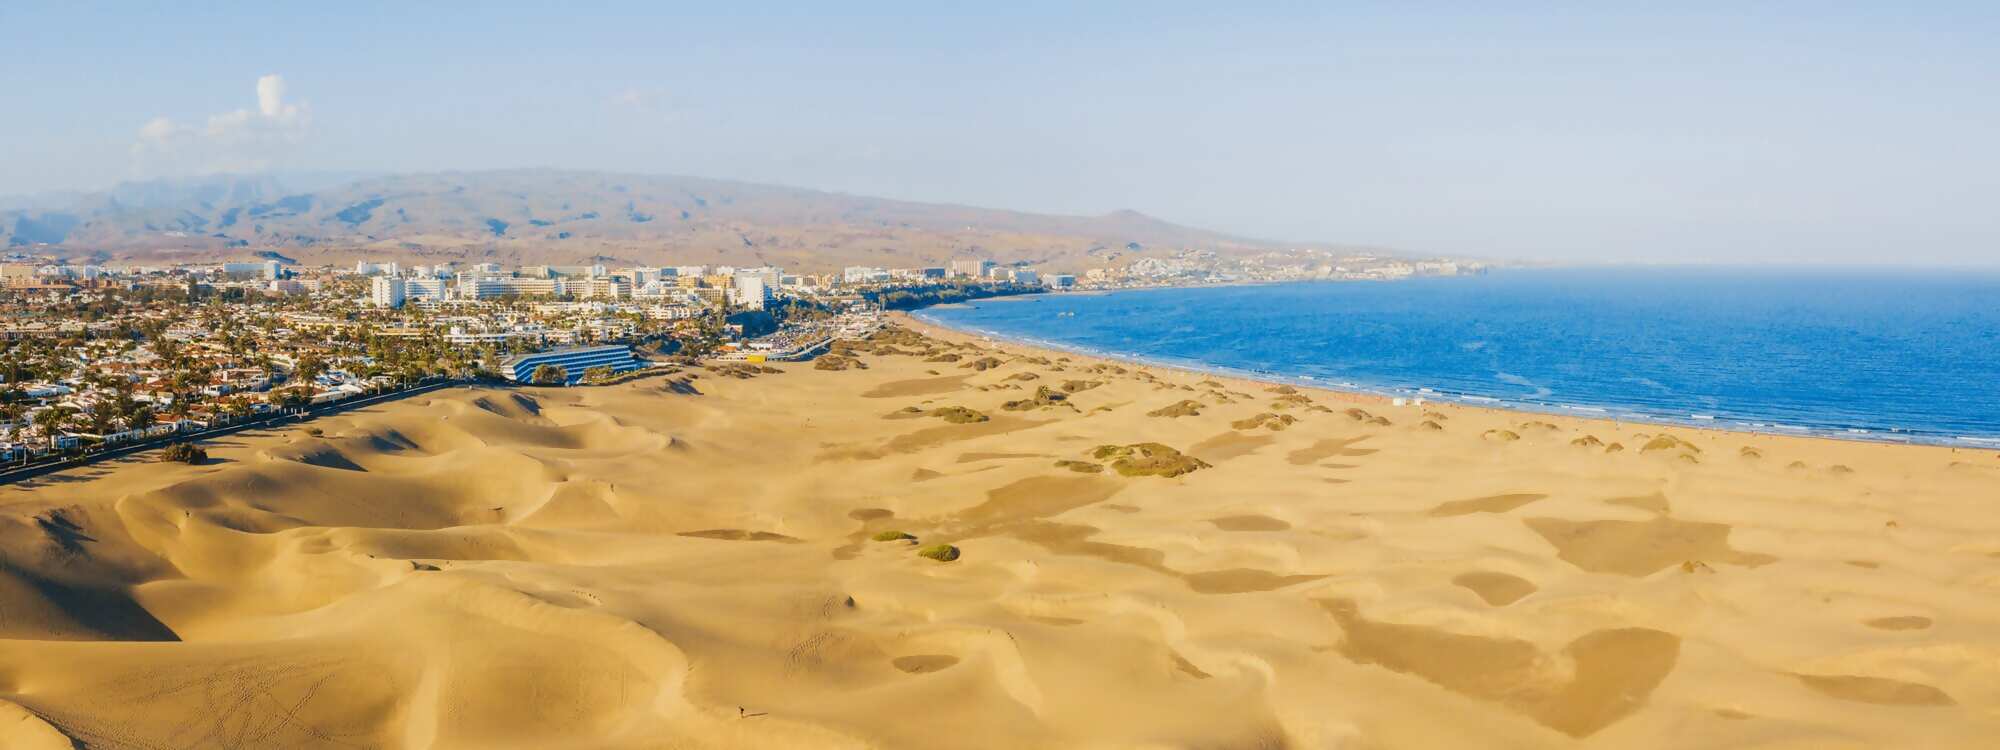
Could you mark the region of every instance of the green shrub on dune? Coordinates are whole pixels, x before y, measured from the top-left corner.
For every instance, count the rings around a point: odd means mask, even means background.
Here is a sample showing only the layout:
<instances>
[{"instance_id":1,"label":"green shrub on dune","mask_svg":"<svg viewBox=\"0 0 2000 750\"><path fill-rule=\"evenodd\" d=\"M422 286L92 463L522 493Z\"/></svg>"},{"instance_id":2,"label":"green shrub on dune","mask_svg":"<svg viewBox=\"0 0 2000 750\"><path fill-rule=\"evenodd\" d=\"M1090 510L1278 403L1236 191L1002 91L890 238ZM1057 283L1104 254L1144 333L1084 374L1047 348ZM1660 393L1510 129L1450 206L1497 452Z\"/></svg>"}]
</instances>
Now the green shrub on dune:
<instances>
[{"instance_id":1,"label":"green shrub on dune","mask_svg":"<svg viewBox=\"0 0 2000 750\"><path fill-rule=\"evenodd\" d=\"M1701 452L1700 448L1684 440L1671 435L1663 434L1653 438L1641 448L1641 452L1654 452L1668 450L1685 450L1697 454Z\"/></svg>"},{"instance_id":2,"label":"green shrub on dune","mask_svg":"<svg viewBox=\"0 0 2000 750\"><path fill-rule=\"evenodd\" d=\"M1039 386L1033 398L1009 401L1002 405L1002 409L1010 411L1024 411L1063 406L1075 407L1067 403L1067 394L1063 392L1052 389L1047 386Z\"/></svg>"},{"instance_id":3,"label":"green shrub on dune","mask_svg":"<svg viewBox=\"0 0 2000 750\"><path fill-rule=\"evenodd\" d=\"M918 538L908 533L898 530L886 530L873 535L871 539L878 542L913 540Z\"/></svg>"},{"instance_id":4,"label":"green shrub on dune","mask_svg":"<svg viewBox=\"0 0 2000 750\"><path fill-rule=\"evenodd\" d=\"M1064 392L1072 394L1092 389L1103 385L1102 381L1090 380L1066 380L1061 387Z\"/></svg>"},{"instance_id":5,"label":"green shrub on dune","mask_svg":"<svg viewBox=\"0 0 2000 750\"><path fill-rule=\"evenodd\" d=\"M953 424L965 424L989 421L988 415L962 406L948 406L930 410L929 416L936 417Z\"/></svg>"},{"instance_id":6,"label":"green shrub on dune","mask_svg":"<svg viewBox=\"0 0 2000 750\"><path fill-rule=\"evenodd\" d=\"M1129 445L1101 445L1092 451L1092 456L1101 461L1109 461L1111 468L1120 474L1127 477L1146 476L1177 477L1201 469L1210 468L1210 464L1158 442L1146 442Z\"/></svg>"},{"instance_id":7,"label":"green shrub on dune","mask_svg":"<svg viewBox=\"0 0 2000 750\"><path fill-rule=\"evenodd\" d=\"M1255 429L1261 427L1276 431L1282 430L1297 422L1297 418L1288 414L1279 414L1268 412L1264 412L1249 418L1233 421L1230 426L1235 429L1242 430Z\"/></svg>"},{"instance_id":8,"label":"green shrub on dune","mask_svg":"<svg viewBox=\"0 0 2000 750\"><path fill-rule=\"evenodd\" d=\"M1199 416L1200 410L1203 406L1200 402L1192 400L1183 400L1149 412L1147 416L1176 418L1186 416Z\"/></svg>"},{"instance_id":9,"label":"green shrub on dune","mask_svg":"<svg viewBox=\"0 0 2000 750\"><path fill-rule=\"evenodd\" d=\"M950 544L937 544L922 549L917 553L924 557L941 562L949 562L957 560L960 556L960 549Z\"/></svg>"},{"instance_id":10,"label":"green shrub on dune","mask_svg":"<svg viewBox=\"0 0 2000 750\"><path fill-rule=\"evenodd\" d=\"M161 452L160 461L184 463L194 465L205 463L208 457L204 449L196 445L182 442L169 445Z\"/></svg>"}]
</instances>

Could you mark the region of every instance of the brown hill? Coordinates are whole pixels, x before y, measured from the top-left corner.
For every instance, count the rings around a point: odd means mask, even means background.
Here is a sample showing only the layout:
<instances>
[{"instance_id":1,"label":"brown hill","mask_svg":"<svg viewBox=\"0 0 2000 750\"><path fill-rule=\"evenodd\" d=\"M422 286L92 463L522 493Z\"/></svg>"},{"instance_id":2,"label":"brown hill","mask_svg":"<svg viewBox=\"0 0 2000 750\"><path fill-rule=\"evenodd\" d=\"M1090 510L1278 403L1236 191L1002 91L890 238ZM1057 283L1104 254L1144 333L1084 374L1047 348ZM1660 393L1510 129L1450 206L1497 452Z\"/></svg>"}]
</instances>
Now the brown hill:
<instances>
[{"instance_id":1,"label":"brown hill","mask_svg":"<svg viewBox=\"0 0 2000 750\"><path fill-rule=\"evenodd\" d=\"M1184 227L1125 210L1100 216L1061 216L893 200L701 178L536 169L381 176L342 181L316 190L295 190L270 177L231 177L124 185L110 192L76 198L67 209L0 212L0 244L93 261L194 261L249 257L257 251L276 251L307 264L345 263L367 258L489 260L507 263L588 262L776 264L804 270L828 270L851 264L906 266L982 257L1068 269L1124 264L1138 257L1164 257L1192 249L1230 254L1274 249L1275 244Z\"/></svg>"}]
</instances>

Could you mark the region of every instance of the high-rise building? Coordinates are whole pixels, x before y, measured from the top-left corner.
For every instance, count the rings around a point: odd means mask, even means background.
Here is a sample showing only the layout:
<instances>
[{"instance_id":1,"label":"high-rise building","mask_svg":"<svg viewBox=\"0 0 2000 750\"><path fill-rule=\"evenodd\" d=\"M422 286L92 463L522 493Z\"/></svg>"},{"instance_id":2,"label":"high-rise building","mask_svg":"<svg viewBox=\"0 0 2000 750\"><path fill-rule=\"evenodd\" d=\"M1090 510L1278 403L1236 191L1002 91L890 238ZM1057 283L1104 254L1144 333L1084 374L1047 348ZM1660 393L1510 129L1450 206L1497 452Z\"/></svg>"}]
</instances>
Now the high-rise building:
<instances>
[{"instance_id":1,"label":"high-rise building","mask_svg":"<svg viewBox=\"0 0 2000 750\"><path fill-rule=\"evenodd\" d=\"M544 296L556 294L558 283L555 279L514 277L494 277L490 278L462 277L459 284L458 296L462 299L478 300L496 298L510 295L523 296Z\"/></svg>"},{"instance_id":2,"label":"high-rise building","mask_svg":"<svg viewBox=\"0 0 2000 750\"><path fill-rule=\"evenodd\" d=\"M631 296L631 286L629 282L605 278L592 278L590 279L565 279L556 281L556 293L568 295L580 299L623 299Z\"/></svg>"},{"instance_id":3,"label":"high-rise building","mask_svg":"<svg viewBox=\"0 0 2000 750\"><path fill-rule=\"evenodd\" d=\"M736 275L730 292L734 302L739 306L751 310L763 310L770 295L771 286L767 284L765 276L758 273L744 272Z\"/></svg>"},{"instance_id":4,"label":"high-rise building","mask_svg":"<svg viewBox=\"0 0 2000 750\"><path fill-rule=\"evenodd\" d=\"M379 276L372 280L372 300L377 307L390 308L399 308L404 304L406 297L406 284L403 279L391 276Z\"/></svg>"},{"instance_id":5,"label":"high-rise building","mask_svg":"<svg viewBox=\"0 0 2000 750\"><path fill-rule=\"evenodd\" d=\"M952 275L977 278L985 277L994 264L992 260L981 259L977 260L954 260L950 266Z\"/></svg>"}]
</instances>

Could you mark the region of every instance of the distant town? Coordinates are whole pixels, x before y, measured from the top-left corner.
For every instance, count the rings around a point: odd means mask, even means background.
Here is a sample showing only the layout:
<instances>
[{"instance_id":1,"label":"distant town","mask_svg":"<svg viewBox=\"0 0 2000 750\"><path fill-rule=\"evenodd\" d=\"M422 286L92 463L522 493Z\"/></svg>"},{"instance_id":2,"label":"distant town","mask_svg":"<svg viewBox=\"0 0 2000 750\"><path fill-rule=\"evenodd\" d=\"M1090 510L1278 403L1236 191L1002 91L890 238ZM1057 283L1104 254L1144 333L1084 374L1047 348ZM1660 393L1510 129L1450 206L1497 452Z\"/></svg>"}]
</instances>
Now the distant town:
<instances>
[{"instance_id":1,"label":"distant town","mask_svg":"<svg viewBox=\"0 0 2000 750\"><path fill-rule=\"evenodd\" d=\"M1123 267L1046 274L1032 265L973 259L915 268L847 267L836 273L791 273L782 268L709 265L629 267L536 265L509 268L493 263L365 261L350 267L305 267L279 259L182 265L77 265L19 252L0 262L0 462L31 465L200 435L235 425L301 416L345 403L480 379L549 385L605 383L714 360L759 361L810 358L839 340L863 337L881 327L884 310L1005 295L1161 286L1305 280L1382 280L1481 273L1480 264L1308 251L1230 256L1189 250L1168 258L1140 258Z\"/></svg>"}]
</instances>

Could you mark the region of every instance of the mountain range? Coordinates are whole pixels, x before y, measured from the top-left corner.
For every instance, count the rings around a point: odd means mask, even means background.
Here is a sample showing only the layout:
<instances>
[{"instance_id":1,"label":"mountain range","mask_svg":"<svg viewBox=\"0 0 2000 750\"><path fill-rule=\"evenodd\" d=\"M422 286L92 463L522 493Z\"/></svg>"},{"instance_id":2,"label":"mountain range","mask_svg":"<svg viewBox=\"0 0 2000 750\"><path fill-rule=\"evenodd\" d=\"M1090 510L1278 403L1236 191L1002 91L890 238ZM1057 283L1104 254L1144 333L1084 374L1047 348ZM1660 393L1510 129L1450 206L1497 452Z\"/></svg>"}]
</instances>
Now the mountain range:
<instances>
[{"instance_id":1,"label":"mountain range","mask_svg":"<svg viewBox=\"0 0 2000 750\"><path fill-rule=\"evenodd\" d=\"M771 264L804 270L828 270L847 265L907 266L976 257L1073 269L1129 263L1139 257L1163 257L1191 250L1244 254L1299 247L1181 226L1127 210L1096 216L1064 216L874 198L797 188L692 177L533 169L388 175L333 174L228 176L129 183L98 193L54 195L0 202L0 244L12 250L82 262L194 262L281 255L309 265L379 258L490 261L516 264L597 262Z\"/></svg>"}]
</instances>

